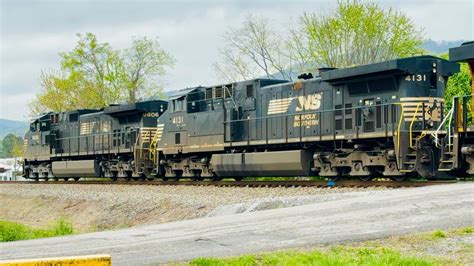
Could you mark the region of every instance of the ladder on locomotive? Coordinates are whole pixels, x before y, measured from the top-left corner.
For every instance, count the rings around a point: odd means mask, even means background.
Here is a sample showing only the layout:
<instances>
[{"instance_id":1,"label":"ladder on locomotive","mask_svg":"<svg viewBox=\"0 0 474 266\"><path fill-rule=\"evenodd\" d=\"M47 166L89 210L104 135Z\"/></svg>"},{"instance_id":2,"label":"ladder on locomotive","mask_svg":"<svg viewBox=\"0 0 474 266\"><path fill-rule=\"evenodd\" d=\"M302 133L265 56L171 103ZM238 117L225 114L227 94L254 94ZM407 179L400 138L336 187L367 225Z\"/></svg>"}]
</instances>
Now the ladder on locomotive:
<instances>
[{"instance_id":1,"label":"ladder on locomotive","mask_svg":"<svg viewBox=\"0 0 474 266\"><path fill-rule=\"evenodd\" d=\"M412 117L409 122L409 144L407 153L403 156L400 157L400 164L402 167L399 172L409 173L415 171L416 162L417 156L416 152L419 142L422 138L426 136L426 132L422 131L419 135L416 136L413 131L413 126L416 121L419 110L422 103L418 102ZM397 141L399 155L401 152L400 146L401 138L401 127L405 119L405 110L402 103L400 103L401 109L401 113L398 128L397 136L398 140Z\"/></svg>"},{"instance_id":2,"label":"ladder on locomotive","mask_svg":"<svg viewBox=\"0 0 474 266\"><path fill-rule=\"evenodd\" d=\"M453 99L452 105L450 109L438 127L435 132L431 133L432 138L433 137L436 147L441 150L441 157L440 162L438 167L438 171L443 171L445 172L453 170L455 166L455 162L454 135L454 127L459 125L453 125L453 118L455 107L455 102ZM443 131L447 130L446 134L440 138L440 132L445 132Z\"/></svg>"},{"instance_id":3,"label":"ladder on locomotive","mask_svg":"<svg viewBox=\"0 0 474 266\"><path fill-rule=\"evenodd\" d=\"M452 130L452 121L453 109L452 107L436 131L429 134L434 138L435 146L441 150L441 156L438 167L438 171L451 171L454 167L454 138ZM420 141L427 136L427 132L422 127L422 131L418 133L413 131L414 124L419 118L418 116L420 109L425 104L422 102L418 102L414 113L409 121L408 135L409 139L409 143L407 151L405 155L400 157L400 163L402 166L401 172L409 173L415 171L417 156L417 151L420 146ZM401 112L397 135L398 135L398 151L401 152L400 145L401 125L402 127L405 111L402 104L400 104L401 108ZM448 131L446 135L441 138L439 138L440 133L445 126L448 121Z\"/></svg>"}]
</instances>

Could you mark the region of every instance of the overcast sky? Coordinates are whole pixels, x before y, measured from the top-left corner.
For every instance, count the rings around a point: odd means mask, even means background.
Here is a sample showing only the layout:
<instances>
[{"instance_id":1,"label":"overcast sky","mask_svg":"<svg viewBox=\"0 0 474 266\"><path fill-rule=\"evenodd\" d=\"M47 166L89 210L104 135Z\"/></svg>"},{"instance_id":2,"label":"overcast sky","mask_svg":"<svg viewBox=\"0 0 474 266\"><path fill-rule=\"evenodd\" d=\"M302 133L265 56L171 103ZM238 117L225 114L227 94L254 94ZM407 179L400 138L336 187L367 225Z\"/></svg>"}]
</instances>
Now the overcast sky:
<instances>
[{"instance_id":1,"label":"overcast sky","mask_svg":"<svg viewBox=\"0 0 474 266\"><path fill-rule=\"evenodd\" d=\"M237 27L248 13L267 16L277 25L282 27L295 20L305 12L328 13L334 6L334 1L158 1L108 1L104 0L88 1L73 0L65 1L40 1L0 0L0 34L1 38L0 79L0 118L19 120L26 120L29 111L26 104L39 90L39 76L42 70L58 69L59 58L58 52L72 50L77 39L75 34L89 32L96 34L100 41L108 42L116 49L128 47L133 36L159 37L162 47L173 55L178 62L166 78L167 89L178 89L192 86L212 84L218 82L211 64L218 59L218 48L222 46L221 36L228 26ZM402 1L379 1L383 7L393 7L406 13L419 26L424 28L425 38L439 41L462 40L474 40L474 0L410 0Z\"/></svg>"}]
</instances>

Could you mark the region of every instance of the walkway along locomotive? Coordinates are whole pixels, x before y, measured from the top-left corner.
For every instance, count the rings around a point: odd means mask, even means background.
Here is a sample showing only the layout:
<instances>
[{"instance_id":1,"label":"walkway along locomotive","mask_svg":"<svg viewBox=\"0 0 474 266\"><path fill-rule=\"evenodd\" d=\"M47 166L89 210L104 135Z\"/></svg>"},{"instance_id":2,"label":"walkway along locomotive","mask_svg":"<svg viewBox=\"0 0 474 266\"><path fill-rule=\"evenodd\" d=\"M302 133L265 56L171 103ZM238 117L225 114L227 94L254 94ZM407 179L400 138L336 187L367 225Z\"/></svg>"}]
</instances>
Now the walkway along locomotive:
<instances>
[{"instance_id":1,"label":"walkway along locomotive","mask_svg":"<svg viewBox=\"0 0 474 266\"><path fill-rule=\"evenodd\" d=\"M229 177L239 179L252 176L304 176L317 175L335 179L344 176L355 177L366 180L383 175L399 181L417 175L431 179L444 177L443 173L472 171L474 145L462 143L473 143L467 122L468 100L455 99L451 109L444 101L444 89L449 76L459 71L459 64L430 56L419 56L342 69L322 69L319 76L303 75L295 82L267 79L258 79L214 86L192 88L180 91L170 97L168 102L156 101L108 107L103 110L83 110L59 114L51 113L33 121L31 130L26 135L25 175L31 178L85 177L136 178L141 177L171 179L190 178L197 181L206 178L214 180ZM70 116L76 114L72 122Z\"/></svg>"}]
</instances>

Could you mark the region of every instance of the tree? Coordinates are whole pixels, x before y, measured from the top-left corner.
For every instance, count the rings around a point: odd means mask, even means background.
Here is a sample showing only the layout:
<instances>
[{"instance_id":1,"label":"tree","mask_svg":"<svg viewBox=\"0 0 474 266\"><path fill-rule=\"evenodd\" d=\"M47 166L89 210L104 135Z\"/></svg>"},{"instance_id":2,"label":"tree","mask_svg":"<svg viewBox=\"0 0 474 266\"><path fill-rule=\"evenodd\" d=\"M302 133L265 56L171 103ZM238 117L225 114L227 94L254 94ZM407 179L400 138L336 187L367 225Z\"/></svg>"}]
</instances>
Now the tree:
<instances>
[{"instance_id":1,"label":"tree","mask_svg":"<svg viewBox=\"0 0 474 266\"><path fill-rule=\"evenodd\" d=\"M220 60L214 65L217 74L222 80L231 81L242 79L246 80L258 77L281 78L292 80L293 76L302 72L313 71L318 67L346 67L355 65L366 64L419 54L424 51L419 47L423 43L422 34L422 29L417 28L405 14L391 9L384 10L374 3L363 3L356 0L344 0L338 2L336 9L327 15L306 13L300 17L297 24L292 23L281 31L277 31L270 20L262 17L248 16L239 28L230 28L223 36L224 48L220 50Z\"/></svg>"},{"instance_id":2,"label":"tree","mask_svg":"<svg viewBox=\"0 0 474 266\"><path fill-rule=\"evenodd\" d=\"M7 158L21 156L21 153L23 145L23 140L22 138L10 133L3 138L2 143L2 147L1 154L3 158Z\"/></svg>"},{"instance_id":3,"label":"tree","mask_svg":"<svg viewBox=\"0 0 474 266\"><path fill-rule=\"evenodd\" d=\"M162 94L163 89L162 85L155 79L166 74L166 68L173 66L175 61L172 56L161 48L157 39L149 39L144 37L140 39L134 39L131 48L126 49L123 53L125 75L125 82L128 93L128 102L134 102L142 95L147 95L151 93Z\"/></svg>"},{"instance_id":4,"label":"tree","mask_svg":"<svg viewBox=\"0 0 474 266\"><path fill-rule=\"evenodd\" d=\"M145 38L134 40L132 47L121 51L115 50L107 43L99 42L96 36L90 32L84 35L78 34L78 42L72 51L60 53L61 62L59 71L43 72L41 76L41 91L30 105L33 114L49 111L59 112L78 109L92 109L105 107L111 104L125 101L134 102L144 95L147 88L154 88L161 89L158 81L152 79L166 73L165 68L172 65L174 61L170 55L160 48L158 41ZM156 82L155 88L152 82Z\"/></svg>"},{"instance_id":5,"label":"tree","mask_svg":"<svg viewBox=\"0 0 474 266\"><path fill-rule=\"evenodd\" d=\"M460 72L454 74L454 75L450 76L446 84L445 91L445 102L447 107L446 110L450 109L452 105L452 101L455 96L463 96L472 94L471 89L472 91L471 82L471 76L469 66L465 63L461 63ZM472 104L468 103L467 106L470 110ZM470 103L471 99L467 98ZM470 112L467 113L470 114Z\"/></svg>"},{"instance_id":6,"label":"tree","mask_svg":"<svg viewBox=\"0 0 474 266\"><path fill-rule=\"evenodd\" d=\"M65 73L64 77L53 77L53 79L59 79L58 83L67 89L68 101L73 103L73 108L98 108L120 101L123 88L124 68L123 63L119 55L118 51L113 50L111 46L107 43L98 42L97 37L91 33L86 33L86 35L76 34L79 38L75 48L69 52L59 53L62 59L61 64L61 70Z\"/></svg>"},{"instance_id":7,"label":"tree","mask_svg":"<svg viewBox=\"0 0 474 266\"><path fill-rule=\"evenodd\" d=\"M363 3L356 0L352 1L348 0L339 2L334 12L327 16L306 13L301 18L301 26L308 42L307 47L310 60L329 67L346 67L356 65L367 64L387 60L415 55L423 52L420 46L423 42L422 35L422 29L418 29L406 15L392 9L384 10L375 3Z\"/></svg>"},{"instance_id":8,"label":"tree","mask_svg":"<svg viewBox=\"0 0 474 266\"><path fill-rule=\"evenodd\" d=\"M268 19L266 18L248 15L239 28L229 28L227 32L223 35L224 44L224 48L220 50L221 60L214 65L217 75L222 79L226 81L235 81L241 79L248 80L260 76L264 76L268 78L273 78L277 77L287 79L291 79L291 75L287 72L291 65L291 60L285 52L286 41L282 34L276 31Z\"/></svg>"}]
</instances>

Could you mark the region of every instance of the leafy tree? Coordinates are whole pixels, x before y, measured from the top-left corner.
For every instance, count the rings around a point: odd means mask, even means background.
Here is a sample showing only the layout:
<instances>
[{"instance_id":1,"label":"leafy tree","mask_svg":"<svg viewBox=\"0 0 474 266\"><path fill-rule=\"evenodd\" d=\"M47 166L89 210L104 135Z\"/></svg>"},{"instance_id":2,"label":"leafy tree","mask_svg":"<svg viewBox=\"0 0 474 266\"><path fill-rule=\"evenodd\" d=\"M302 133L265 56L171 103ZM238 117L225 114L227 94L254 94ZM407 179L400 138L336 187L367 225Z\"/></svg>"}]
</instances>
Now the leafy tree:
<instances>
[{"instance_id":1,"label":"leafy tree","mask_svg":"<svg viewBox=\"0 0 474 266\"><path fill-rule=\"evenodd\" d=\"M242 79L247 80L260 76L264 76L268 78L275 78L275 73L279 74L279 78L292 79L287 70L291 67L291 62L286 53L285 55L286 42L282 36L282 34L275 29L267 18L248 15L239 28L229 28L227 32L223 35L224 45L225 48L220 50L221 60L213 65L218 76L225 81L234 81Z\"/></svg>"},{"instance_id":2,"label":"leafy tree","mask_svg":"<svg viewBox=\"0 0 474 266\"><path fill-rule=\"evenodd\" d=\"M170 55L160 48L158 41L145 38L134 40L132 47L121 51L114 50L108 43L99 42L96 36L90 32L84 35L78 34L78 42L72 51L60 53L61 62L59 71L43 72L41 76L41 91L30 105L33 115L47 111L65 111L77 109L86 109L101 108L110 104L124 101L135 102L141 96L146 95L145 89L156 88L159 94L161 88L157 81L152 79L166 73L166 67L171 66L174 61ZM153 81L157 84L153 87Z\"/></svg>"},{"instance_id":3,"label":"leafy tree","mask_svg":"<svg viewBox=\"0 0 474 266\"><path fill-rule=\"evenodd\" d=\"M445 91L445 102L447 107L446 110L447 112L452 105L452 101L455 96L463 96L472 94L471 79L471 73L469 67L467 63L460 63L460 72L450 76L446 84ZM448 59L448 53L439 56L444 59ZM468 108L472 108L470 104L467 104ZM468 98L469 102L472 101Z\"/></svg>"},{"instance_id":4,"label":"leafy tree","mask_svg":"<svg viewBox=\"0 0 474 266\"><path fill-rule=\"evenodd\" d=\"M145 96L151 93L156 94L162 94L163 89L161 83L155 79L166 74L167 67L173 66L175 61L171 55L161 48L157 39L149 39L144 37L140 39L137 38L133 40L132 47L127 49L122 53L124 62L124 75L126 87L128 91L128 102L134 102L141 96Z\"/></svg>"},{"instance_id":5,"label":"leafy tree","mask_svg":"<svg viewBox=\"0 0 474 266\"><path fill-rule=\"evenodd\" d=\"M24 145L23 138L20 137L15 140L17 141L14 141L12 146L11 153L12 157L16 157L15 158L19 157L23 157L24 149Z\"/></svg>"},{"instance_id":6,"label":"leafy tree","mask_svg":"<svg viewBox=\"0 0 474 266\"><path fill-rule=\"evenodd\" d=\"M308 50L312 60L328 67L344 67L371 63L415 55L423 52L419 47L423 43L422 34L422 29L418 29L410 19L403 13L390 9L384 10L375 3L368 3L347 0L339 2L334 12L327 16L306 13L301 18L301 26L306 34Z\"/></svg>"},{"instance_id":7,"label":"leafy tree","mask_svg":"<svg viewBox=\"0 0 474 266\"><path fill-rule=\"evenodd\" d=\"M471 80L471 76L469 66L465 63L461 63L461 71L451 76L448 80L446 84L445 93L446 113L452 106L452 101L455 96L468 96L472 94ZM465 99L467 110L468 108L467 118L469 125L473 124L471 115L472 105L472 97L460 97L460 105Z\"/></svg>"},{"instance_id":8,"label":"leafy tree","mask_svg":"<svg viewBox=\"0 0 474 266\"><path fill-rule=\"evenodd\" d=\"M5 158L16 157L20 157L22 152L23 140L22 138L10 133L11 134L9 134L3 138L2 143L1 157Z\"/></svg>"},{"instance_id":9,"label":"leafy tree","mask_svg":"<svg viewBox=\"0 0 474 266\"><path fill-rule=\"evenodd\" d=\"M250 79L263 76L271 78L277 77L291 80L294 74L314 70L317 66L336 67L344 67L371 63L419 54L424 51L419 47L423 43L422 32L406 15L398 11L391 9L384 10L375 3L365 3L354 0L344 0L338 2L336 9L327 15L308 13L303 14L296 25L291 23L287 28L282 31L276 30L271 21L263 17L249 16L245 19L240 28L230 28L223 36L224 49L220 50L221 60L214 65L217 75L224 80L233 81L240 79Z\"/></svg>"}]
</instances>

